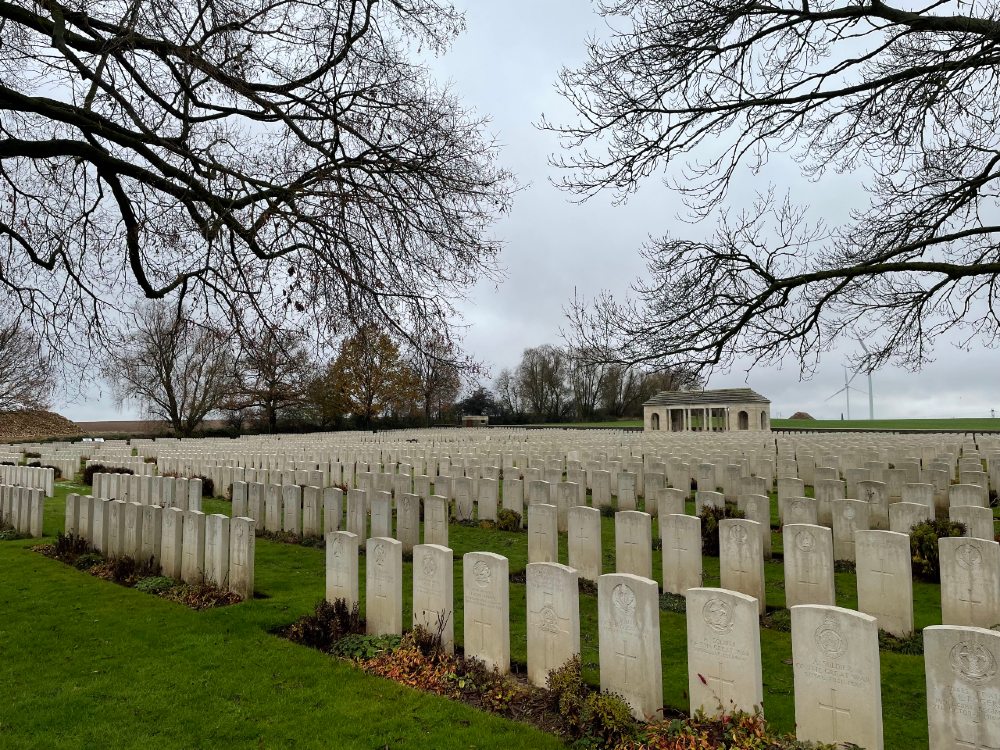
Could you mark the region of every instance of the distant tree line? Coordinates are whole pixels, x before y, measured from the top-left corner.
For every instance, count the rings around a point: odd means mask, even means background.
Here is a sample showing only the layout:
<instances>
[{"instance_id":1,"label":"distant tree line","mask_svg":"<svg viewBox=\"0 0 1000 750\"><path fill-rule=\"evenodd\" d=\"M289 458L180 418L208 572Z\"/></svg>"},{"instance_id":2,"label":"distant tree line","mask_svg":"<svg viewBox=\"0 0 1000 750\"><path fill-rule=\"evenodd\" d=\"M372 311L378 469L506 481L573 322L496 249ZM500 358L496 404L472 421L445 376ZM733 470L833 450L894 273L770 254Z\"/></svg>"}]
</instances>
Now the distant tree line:
<instances>
[{"instance_id":1,"label":"distant tree line","mask_svg":"<svg viewBox=\"0 0 1000 750\"><path fill-rule=\"evenodd\" d=\"M134 325L110 348L102 368L118 404L136 403L149 418L165 420L176 435L189 436L201 430L207 418L222 418L231 432L270 432L427 425L454 422L453 410L461 388L461 371L455 346L443 335L428 335L404 348L385 330L370 322L359 326L328 356L317 355L302 331L264 329L256 339L232 335L224 326L191 319L177 307L154 301L137 312Z\"/></svg>"},{"instance_id":2,"label":"distant tree line","mask_svg":"<svg viewBox=\"0 0 1000 750\"><path fill-rule=\"evenodd\" d=\"M104 353L98 366L119 406L134 403L147 418L166 421L176 436L204 433L206 420L222 420L228 433L361 429L458 424L463 415L488 415L492 424L514 424L617 420L642 416L642 403L660 391L700 388L703 383L694 372L679 368L660 370L597 362L592 353L551 345L525 349L516 367L502 369L489 387L478 380L479 367L462 358L457 344L441 332L420 329L416 340L401 340L371 321L356 327L331 351L318 350L300 329L263 330L254 338L237 335L223 323L213 322L164 301L143 302ZM0 324L0 351L9 367L0 369L0 411L46 408L57 378L41 338L17 323Z\"/></svg>"},{"instance_id":3,"label":"distant tree line","mask_svg":"<svg viewBox=\"0 0 1000 750\"><path fill-rule=\"evenodd\" d=\"M611 420L642 417L642 404L660 391L701 388L703 382L693 371L680 368L657 370L636 366L597 362L591 353L552 345L524 349L519 365L512 369L505 368L499 372L492 389L478 384L456 407L462 414L488 415L493 423L512 424Z\"/></svg>"}]
</instances>

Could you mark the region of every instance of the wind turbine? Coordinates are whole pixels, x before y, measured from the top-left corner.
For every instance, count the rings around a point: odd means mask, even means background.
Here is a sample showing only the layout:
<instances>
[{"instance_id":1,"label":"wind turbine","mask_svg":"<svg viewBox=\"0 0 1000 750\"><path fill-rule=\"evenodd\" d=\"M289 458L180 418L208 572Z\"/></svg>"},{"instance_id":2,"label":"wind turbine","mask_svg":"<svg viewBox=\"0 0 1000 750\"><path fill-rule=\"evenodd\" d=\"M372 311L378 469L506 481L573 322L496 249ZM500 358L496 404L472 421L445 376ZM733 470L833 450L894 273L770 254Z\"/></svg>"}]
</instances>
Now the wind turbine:
<instances>
[{"instance_id":1,"label":"wind turbine","mask_svg":"<svg viewBox=\"0 0 1000 750\"><path fill-rule=\"evenodd\" d=\"M872 382L872 369L870 366L867 371L869 406L869 419L874 421L873 389ZM863 342L859 338L858 342L867 356L871 354Z\"/></svg>"},{"instance_id":2,"label":"wind turbine","mask_svg":"<svg viewBox=\"0 0 1000 750\"><path fill-rule=\"evenodd\" d=\"M848 374L846 366L844 368L845 383L844 387L838 390L825 399L826 402L844 392L846 398L847 414L847 419L851 420L850 407L850 391L855 391L864 394L865 392L852 386L851 384L858 373L848 379Z\"/></svg>"}]
</instances>

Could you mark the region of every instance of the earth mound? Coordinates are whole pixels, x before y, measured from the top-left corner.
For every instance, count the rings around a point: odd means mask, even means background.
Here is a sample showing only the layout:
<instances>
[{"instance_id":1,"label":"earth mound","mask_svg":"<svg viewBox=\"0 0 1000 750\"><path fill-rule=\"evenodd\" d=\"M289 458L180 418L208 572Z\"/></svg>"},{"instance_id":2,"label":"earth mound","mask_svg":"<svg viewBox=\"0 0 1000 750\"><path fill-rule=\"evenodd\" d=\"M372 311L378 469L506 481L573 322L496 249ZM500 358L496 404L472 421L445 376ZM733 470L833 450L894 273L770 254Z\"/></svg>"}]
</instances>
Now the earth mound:
<instances>
[{"instance_id":1,"label":"earth mound","mask_svg":"<svg viewBox=\"0 0 1000 750\"><path fill-rule=\"evenodd\" d=\"M792 420L813 420L814 418L809 414L805 412L800 411L793 414L789 419Z\"/></svg>"},{"instance_id":2,"label":"earth mound","mask_svg":"<svg viewBox=\"0 0 1000 750\"><path fill-rule=\"evenodd\" d=\"M0 413L0 441L29 440L39 440L48 438L67 437L74 437L80 435L82 431L75 423L56 413L42 410L26 410Z\"/></svg>"}]
</instances>

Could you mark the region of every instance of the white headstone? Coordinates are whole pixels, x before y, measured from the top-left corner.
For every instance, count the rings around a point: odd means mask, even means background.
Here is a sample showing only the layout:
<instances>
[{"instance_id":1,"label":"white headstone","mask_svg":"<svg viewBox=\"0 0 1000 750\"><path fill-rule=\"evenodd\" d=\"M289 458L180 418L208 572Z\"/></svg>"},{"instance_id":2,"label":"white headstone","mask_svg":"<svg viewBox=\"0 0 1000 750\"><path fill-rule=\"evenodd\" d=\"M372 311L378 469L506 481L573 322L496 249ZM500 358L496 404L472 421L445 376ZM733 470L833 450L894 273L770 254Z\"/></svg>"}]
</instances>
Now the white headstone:
<instances>
[{"instance_id":1,"label":"white headstone","mask_svg":"<svg viewBox=\"0 0 1000 750\"><path fill-rule=\"evenodd\" d=\"M479 659L489 668L504 673L509 672L510 664L509 588L508 558L489 552L471 552L463 555L464 644L466 657Z\"/></svg>"},{"instance_id":2,"label":"white headstone","mask_svg":"<svg viewBox=\"0 0 1000 750\"><path fill-rule=\"evenodd\" d=\"M413 627L421 626L434 635L440 632L442 645L450 654L454 649L454 639L453 551L447 547L431 544L413 546Z\"/></svg>"},{"instance_id":3,"label":"white headstone","mask_svg":"<svg viewBox=\"0 0 1000 750\"><path fill-rule=\"evenodd\" d=\"M343 598L349 609L359 602L358 555L358 545L356 536L346 531L327 532L325 539L326 555L326 600L331 603Z\"/></svg>"},{"instance_id":4,"label":"white headstone","mask_svg":"<svg viewBox=\"0 0 1000 750\"><path fill-rule=\"evenodd\" d=\"M527 650L528 678L533 684L544 687L547 683L549 672L562 666L571 658L580 653L580 632L578 574L575 569L555 563L529 563L526 568L527 634Z\"/></svg>"},{"instance_id":5,"label":"white headstone","mask_svg":"<svg viewBox=\"0 0 1000 750\"><path fill-rule=\"evenodd\" d=\"M599 650L601 691L618 693L630 706L635 717L642 720L658 719L663 706L661 649L659 628L658 587L654 581L629 574L616 574L600 575L598 587Z\"/></svg>"},{"instance_id":6,"label":"white headstone","mask_svg":"<svg viewBox=\"0 0 1000 750\"><path fill-rule=\"evenodd\" d=\"M395 539L374 536L367 540L366 553L366 611L367 633L373 635L402 634L402 544Z\"/></svg>"},{"instance_id":7,"label":"white headstone","mask_svg":"<svg viewBox=\"0 0 1000 750\"><path fill-rule=\"evenodd\" d=\"M786 607L790 608L801 604L814 604L833 605L835 601L833 566L833 542L831 530L823 526L807 524L789 524L783 527L784 576Z\"/></svg>"},{"instance_id":8,"label":"white headstone","mask_svg":"<svg viewBox=\"0 0 1000 750\"><path fill-rule=\"evenodd\" d=\"M877 623L874 617L842 608L820 605L803 605L791 608L796 738L801 741L833 743L852 743L868 750L883 750L881 694Z\"/></svg>"},{"instance_id":9,"label":"white headstone","mask_svg":"<svg viewBox=\"0 0 1000 750\"><path fill-rule=\"evenodd\" d=\"M688 674L688 691L692 716L700 710L711 716L738 711L752 713L762 708L763 697L759 618L759 604L754 598L738 592L711 588L691 588L686 595Z\"/></svg>"}]
</instances>

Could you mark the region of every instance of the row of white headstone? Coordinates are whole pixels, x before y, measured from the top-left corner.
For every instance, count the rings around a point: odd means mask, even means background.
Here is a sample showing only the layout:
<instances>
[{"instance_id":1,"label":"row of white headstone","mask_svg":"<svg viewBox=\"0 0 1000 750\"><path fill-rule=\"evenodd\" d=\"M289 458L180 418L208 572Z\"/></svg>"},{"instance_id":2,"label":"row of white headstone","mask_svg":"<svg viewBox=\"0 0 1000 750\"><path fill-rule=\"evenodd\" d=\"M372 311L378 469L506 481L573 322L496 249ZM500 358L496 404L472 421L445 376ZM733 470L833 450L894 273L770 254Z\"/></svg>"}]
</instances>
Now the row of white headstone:
<instances>
[{"instance_id":1,"label":"row of white headstone","mask_svg":"<svg viewBox=\"0 0 1000 750\"><path fill-rule=\"evenodd\" d=\"M0 524L9 526L19 533L29 535L33 537L43 537L43 531L45 494L43 489L6 485L0 485Z\"/></svg>"},{"instance_id":2,"label":"row of white headstone","mask_svg":"<svg viewBox=\"0 0 1000 750\"><path fill-rule=\"evenodd\" d=\"M156 470L156 465L150 462L146 462L143 456L131 456L131 449L126 449L121 451L121 455L110 455L88 459L85 464L86 467L98 465L111 468L126 469L130 470L136 475L148 476L154 474Z\"/></svg>"},{"instance_id":3,"label":"row of white headstone","mask_svg":"<svg viewBox=\"0 0 1000 750\"><path fill-rule=\"evenodd\" d=\"M47 497L52 497L54 489L55 473L53 468L0 464L0 484L4 485L25 487L43 490Z\"/></svg>"},{"instance_id":4,"label":"row of white headstone","mask_svg":"<svg viewBox=\"0 0 1000 750\"><path fill-rule=\"evenodd\" d=\"M207 515L199 511L99 498L87 495L69 494L66 501L64 533L84 539L96 550L110 559L128 556L165 576L193 584L205 583L231 591L244 598L253 596L255 547L254 520L246 517L230 517L220 514Z\"/></svg>"},{"instance_id":5,"label":"row of white headstone","mask_svg":"<svg viewBox=\"0 0 1000 750\"><path fill-rule=\"evenodd\" d=\"M797 739L834 743L850 743L872 750L883 748L878 622L874 616L828 605L802 604L791 608L791 631ZM758 599L735 590L696 587L686 591L688 691L692 713L700 709L711 713L760 710L763 700ZM1000 633L984 628L944 625L924 629L927 695L931 750L997 748L1000 738L998 717ZM601 689L622 695L638 719L657 719L664 703L657 582L634 574L621 572L598 577L598 634ZM528 678L536 685L545 685L549 673L580 652L578 571L556 562L529 563L526 570ZM505 673L510 667L509 583L507 558L487 551L464 554L462 564L463 633L465 654ZM440 634L445 648L454 648L453 550L441 545L424 544L413 547L412 624ZM365 614L369 634L402 633L402 543L390 538L373 537L365 543ZM351 606L359 601L358 539L348 531L327 534L327 600L343 599Z\"/></svg>"},{"instance_id":6,"label":"row of white headstone","mask_svg":"<svg viewBox=\"0 0 1000 750\"><path fill-rule=\"evenodd\" d=\"M92 496L107 499L138 503L146 505L158 505L162 507L175 507L184 510L201 510L203 489L201 478L192 478L114 473L94 473L92 483Z\"/></svg>"}]
</instances>

